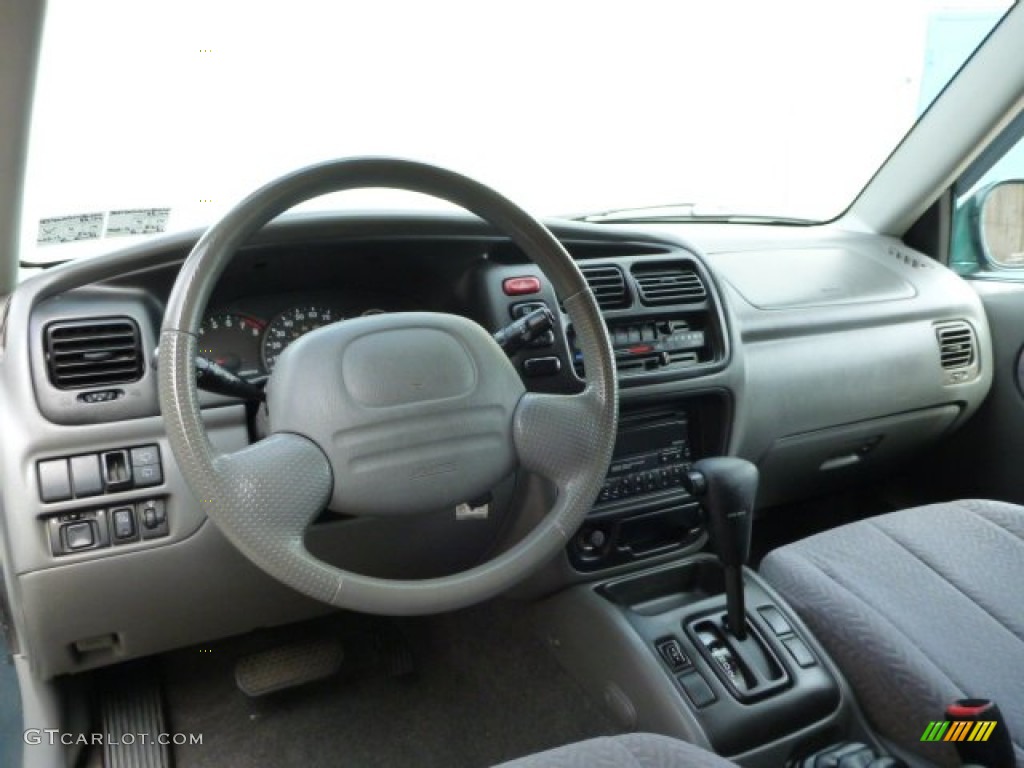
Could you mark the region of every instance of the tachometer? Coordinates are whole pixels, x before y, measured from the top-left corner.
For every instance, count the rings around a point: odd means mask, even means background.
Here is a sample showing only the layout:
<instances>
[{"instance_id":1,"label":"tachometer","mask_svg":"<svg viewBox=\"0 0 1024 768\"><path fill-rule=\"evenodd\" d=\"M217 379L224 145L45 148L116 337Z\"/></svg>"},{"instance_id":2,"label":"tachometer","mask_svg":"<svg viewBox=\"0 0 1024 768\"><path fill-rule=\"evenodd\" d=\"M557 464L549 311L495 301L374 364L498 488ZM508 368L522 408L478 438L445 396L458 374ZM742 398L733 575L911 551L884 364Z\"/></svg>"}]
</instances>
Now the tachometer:
<instances>
[{"instance_id":1,"label":"tachometer","mask_svg":"<svg viewBox=\"0 0 1024 768\"><path fill-rule=\"evenodd\" d=\"M212 360L225 368L243 377L257 376L262 373L260 341L266 324L254 318L232 313L220 313L206 317L199 329L199 354Z\"/></svg>"},{"instance_id":2,"label":"tachometer","mask_svg":"<svg viewBox=\"0 0 1024 768\"><path fill-rule=\"evenodd\" d=\"M282 313L272 320L267 330L262 349L263 361L268 372L272 371L278 357L288 345L306 333L345 318L328 308L312 306L291 308Z\"/></svg>"}]
</instances>

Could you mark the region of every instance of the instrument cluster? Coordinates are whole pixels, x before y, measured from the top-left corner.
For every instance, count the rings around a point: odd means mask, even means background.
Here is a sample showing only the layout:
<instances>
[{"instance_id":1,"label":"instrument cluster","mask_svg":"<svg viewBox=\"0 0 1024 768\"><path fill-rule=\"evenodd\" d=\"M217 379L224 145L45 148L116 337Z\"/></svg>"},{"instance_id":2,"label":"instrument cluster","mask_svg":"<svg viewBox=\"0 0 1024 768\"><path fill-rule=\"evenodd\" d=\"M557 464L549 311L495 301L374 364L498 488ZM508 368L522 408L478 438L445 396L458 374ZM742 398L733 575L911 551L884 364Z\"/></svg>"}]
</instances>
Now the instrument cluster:
<instances>
[{"instance_id":1,"label":"instrument cluster","mask_svg":"<svg viewBox=\"0 0 1024 768\"><path fill-rule=\"evenodd\" d=\"M278 358L289 345L302 336L318 328L356 316L379 314L385 311L375 307L346 312L337 302L320 301L294 304L275 312L260 311L270 308L266 302L253 301L252 306L236 307L214 311L204 318L199 331L199 353L230 371L246 379L260 378L272 372Z\"/></svg>"}]
</instances>

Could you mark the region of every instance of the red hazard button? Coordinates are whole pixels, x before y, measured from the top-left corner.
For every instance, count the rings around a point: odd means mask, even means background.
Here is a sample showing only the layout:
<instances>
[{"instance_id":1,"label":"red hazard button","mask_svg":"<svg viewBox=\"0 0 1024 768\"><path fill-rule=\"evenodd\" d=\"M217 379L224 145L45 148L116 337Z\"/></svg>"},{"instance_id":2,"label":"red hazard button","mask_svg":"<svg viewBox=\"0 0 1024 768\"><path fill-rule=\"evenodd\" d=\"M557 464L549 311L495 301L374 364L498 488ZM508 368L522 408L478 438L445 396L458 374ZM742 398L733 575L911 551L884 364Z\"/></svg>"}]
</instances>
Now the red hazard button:
<instances>
[{"instance_id":1,"label":"red hazard button","mask_svg":"<svg viewBox=\"0 0 1024 768\"><path fill-rule=\"evenodd\" d=\"M541 282L539 278L531 276L505 278L502 284L503 292L509 296L518 296L538 293L541 288Z\"/></svg>"}]
</instances>

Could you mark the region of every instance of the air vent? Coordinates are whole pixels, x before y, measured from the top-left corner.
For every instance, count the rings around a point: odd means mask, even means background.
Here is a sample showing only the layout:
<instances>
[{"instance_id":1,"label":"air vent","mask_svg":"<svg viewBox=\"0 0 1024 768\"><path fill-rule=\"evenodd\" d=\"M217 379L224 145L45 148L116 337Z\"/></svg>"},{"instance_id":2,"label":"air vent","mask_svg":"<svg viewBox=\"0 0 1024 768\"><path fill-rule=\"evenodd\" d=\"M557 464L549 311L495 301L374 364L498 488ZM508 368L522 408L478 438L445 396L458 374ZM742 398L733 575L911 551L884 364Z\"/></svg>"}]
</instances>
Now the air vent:
<instances>
[{"instance_id":1,"label":"air vent","mask_svg":"<svg viewBox=\"0 0 1024 768\"><path fill-rule=\"evenodd\" d=\"M57 322L49 325L45 332L45 352L51 384L60 389L77 389L133 382L141 378L143 371L143 359L138 326L130 318L108 318Z\"/></svg>"},{"instance_id":2,"label":"air vent","mask_svg":"<svg viewBox=\"0 0 1024 768\"><path fill-rule=\"evenodd\" d=\"M946 371L968 368L974 364L976 357L976 341L972 328L965 322L956 322L937 326L936 333L940 350L941 367Z\"/></svg>"},{"instance_id":3,"label":"air vent","mask_svg":"<svg viewBox=\"0 0 1024 768\"><path fill-rule=\"evenodd\" d=\"M621 270L615 266L582 266L581 271L594 294L600 309L614 309L628 307L629 301L624 276Z\"/></svg>"},{"instance_id":4,"label":"air vent","mask_svg":"<svg viewBox=\"0 0 1024 768\"><path fill-rule=\"evenodd\" d=\"M648 305L661 305L704 301L707 295L706 289L699 275L692 269L681 264L661 263L662 264L636 265L633 269L633 276L637 282L641 301Z\"/></svg>"}]
</instances>

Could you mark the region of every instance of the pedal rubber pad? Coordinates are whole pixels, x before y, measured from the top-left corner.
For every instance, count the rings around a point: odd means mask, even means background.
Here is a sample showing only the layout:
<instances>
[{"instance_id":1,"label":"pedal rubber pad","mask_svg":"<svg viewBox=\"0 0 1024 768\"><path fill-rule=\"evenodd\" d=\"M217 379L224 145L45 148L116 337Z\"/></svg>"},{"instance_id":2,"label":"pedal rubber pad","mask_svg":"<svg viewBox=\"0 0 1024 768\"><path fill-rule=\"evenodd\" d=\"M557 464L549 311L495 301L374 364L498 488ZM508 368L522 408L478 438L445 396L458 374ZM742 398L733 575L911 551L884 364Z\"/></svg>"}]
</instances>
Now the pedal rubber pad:
<instances>
[{"instance_id":1,"label":"pedal rubber pad","mask_svg":"<svg viewBox=\"0 0 1024 768\"><path fill-rule=\"evenodd\" d=\"M249 697L257 697L330 677L340 671L344 658L344 650L340 641L332 637L308 642L285 645L241 658L235 665L235 678L238 688Z\"/></svg>"},{"instance_id":2,"label":"pedal rubber pad","mask_svg":"<svg viewBox=\"0 0 1024 768\"><path fill-rule=\"evenodd\" d=\"M169 745L159 744L156 735L167 731L159 679L150 667L135 666L107 674L102 687L100 706L103 732L106 736L102 765L106 768L171 768L172 760ZM149 734L151 738L142 740L138 734ZM124 738L126 734L131 735L131 740Z\"/></svg>"}]
</instances>

